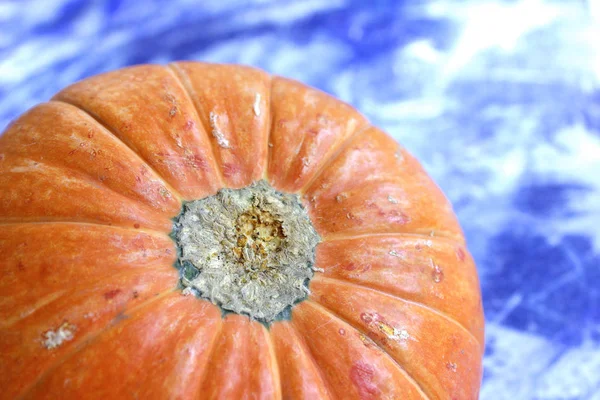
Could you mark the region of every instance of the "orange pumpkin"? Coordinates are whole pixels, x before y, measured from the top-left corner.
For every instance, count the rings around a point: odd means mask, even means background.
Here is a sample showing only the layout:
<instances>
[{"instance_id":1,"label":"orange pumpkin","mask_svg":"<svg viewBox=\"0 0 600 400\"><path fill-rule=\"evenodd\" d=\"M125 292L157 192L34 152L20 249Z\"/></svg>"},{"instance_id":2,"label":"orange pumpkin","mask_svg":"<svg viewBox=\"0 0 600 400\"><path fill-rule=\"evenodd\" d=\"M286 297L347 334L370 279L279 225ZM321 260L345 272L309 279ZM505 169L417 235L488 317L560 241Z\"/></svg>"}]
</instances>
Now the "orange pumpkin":
<instances>
[{"instance_id":1,"label":"orange pumpkin","mask_svg":"<svg viewBox=\"0 0 600 400\"><path fill-rule=\"evenodd\" d=\"M182 62L166 66L142 65L100 75L76 83L14 121L0 138L0 394L1 398L362 399L477 399L481 377L484 326L478 276L458 223L446 198L410 154L348 105L307 86L248 67Z\"/></svg>"}]
</instances>

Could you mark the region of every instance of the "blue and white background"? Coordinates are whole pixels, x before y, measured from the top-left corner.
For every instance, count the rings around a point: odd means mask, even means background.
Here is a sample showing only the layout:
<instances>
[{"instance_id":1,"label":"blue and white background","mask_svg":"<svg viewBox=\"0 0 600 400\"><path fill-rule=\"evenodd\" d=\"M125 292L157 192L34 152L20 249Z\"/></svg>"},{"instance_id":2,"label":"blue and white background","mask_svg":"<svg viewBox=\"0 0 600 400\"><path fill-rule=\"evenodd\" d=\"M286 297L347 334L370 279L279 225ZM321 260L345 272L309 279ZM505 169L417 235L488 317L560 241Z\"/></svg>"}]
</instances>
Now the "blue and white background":
<instances>
[{"instance_id":1,"label":"blue and white background","mask_svg":"<svg viewBox=\"0 0 600 400\"><path fill-rule=\"evenodd\" d=\"M171 0L91 1L69 0L0 0L0 131L13 118L70 83L94 74L132 64L186 59L250 64L303 81L350 102L417 156L453 202L479 267L487 320L487 345L482 399L570 399L600 400L600 0L250 0Z\"/></svg>"}]
</instances>

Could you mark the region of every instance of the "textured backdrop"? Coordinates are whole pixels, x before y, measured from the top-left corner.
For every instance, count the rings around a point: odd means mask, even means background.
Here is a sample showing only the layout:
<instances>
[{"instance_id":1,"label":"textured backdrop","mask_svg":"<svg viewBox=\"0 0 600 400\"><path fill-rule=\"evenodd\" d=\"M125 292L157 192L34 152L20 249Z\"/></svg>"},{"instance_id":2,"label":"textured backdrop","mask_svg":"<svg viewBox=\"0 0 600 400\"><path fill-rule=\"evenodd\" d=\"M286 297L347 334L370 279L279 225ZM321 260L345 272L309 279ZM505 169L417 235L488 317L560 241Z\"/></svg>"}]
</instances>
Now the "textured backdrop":
<instances>
[{"instance_id":1,"label":"textured backdrop","mask_svg":"<svg viewBox=\"0 0 600 400\"><path fill-rule=\"evenodd\" d=\"M0 0L0 130L30 106L45 100L61 88L83 77L131 64L185 59L253 64L271 72L297 78L352 103L419 157L455 205L479 267L488 324L482 399L600 399L600 119L600 0L514 0L510 1L256 0L152 1Z\"/></svg>"}]
</instances>

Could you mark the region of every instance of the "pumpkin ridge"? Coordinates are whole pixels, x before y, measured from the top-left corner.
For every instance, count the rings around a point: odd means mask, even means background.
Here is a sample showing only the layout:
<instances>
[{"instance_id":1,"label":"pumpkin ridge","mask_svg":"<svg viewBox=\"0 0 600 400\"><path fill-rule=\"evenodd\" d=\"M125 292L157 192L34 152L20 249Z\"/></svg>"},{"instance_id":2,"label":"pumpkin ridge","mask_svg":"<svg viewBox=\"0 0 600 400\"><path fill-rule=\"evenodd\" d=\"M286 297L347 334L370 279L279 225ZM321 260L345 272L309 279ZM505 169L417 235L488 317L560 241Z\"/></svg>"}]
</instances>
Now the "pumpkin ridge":
<instances>
[{"instance_id":1,"label":"pumpkin ridge","mask_svg":"<svg viewBox=\"0 0 600 400\"><path fill-rule=\"evenodd\" d=\"M452 324L456 326L466 333L477 343L483 346L482 342L478 340L474 333L469 330L461 323L454 318L443 312L420 302L409 300L397 295L363 284L353 282L337 278L325 277L320 274L319 276L315 276L314 280L328 281L332 281L350 286L358 287L375 292L381 295L396 299L401 301L427 310L437 315ZM313 301L317 301L313 299Z\"/></svg>"},{"instance_id":2,"label":"pumpkin ridge","mask_svg":"<svg viewBox=\"0 0 600 400\"><path fill-rule=\"evenodd\" d=\"M143 158L140 154L118 136L115 131L102 121L99 116L74 102L72 102L68 99L58 99L54 98L50 101L54 102L67 104L76 108L87 115L101 128L113 136L135 155L154 175L158 177L169 191L181 201L183 197L168 181L151 166L147 160Z\"/></svg>"},{"instance_id":3,"label":"pumpkin ridge","mask_svg":"<svg viewBox=\"0 0 600 400\"><path fill-rule=\"evenodd\" d=\"M336 149L330 153L326 159L321 160L321 164L314 173L313 175L299 191L303 195L309 190L314 183L321 175L336 159L353 141L355 138L373 126L368 122L366 124L357 129L351 134L346 137L343 141L339 143Z\"/></svg>"},{"instance_id":4,"label":"pumpkin ridge","mask_svg":"<svg viewBox=\"0 0 600 400\"><path fill-rule=\"evenodd\" d=\"M206 357L207 361L207 366L212 365L212 360L217 347L218 341L219 343L219 338L223 330L223 316L219 320L219 324L211 340L210 348L207 351L208 353ZM203 371L201 377L199 377L198 389L201 393L204 383L207 378L209 372L209 368L205 367Z\"/></svg>"},{"instance_id":5,"label":"pumpkin ridge","mask_svg":"<svg viewBox=\"0 0 600 400\"><path fill-rule=\"evenodd\" d=\"M51 297L52 294L61 293L49 301L42 304L34 310L26 315L9 320L6 325L1 325L2 329L10 327L28 318L35 316L35 314L41 311L46 307L80 290L81 289L75 288L69 291L65 290L51 293L46 297ZM115 274L110 274L110 271L107 271L107 275L85 282L86 286L92 287L92 286L103 282L112 280L116 277L139 274L144 272L133 269L131 270L125 270ZM161 276L171 269L165 267L163 271L159 270L155 270L152 272L158 272Z\"/></svg>"},{"instance_id":6,"label":"pumpkin ridge","mask_svg":"<svg viewBox=\"0 0 600 400\"><path fill-rule=\"evenodd\" d=\"M294 336L302 350L305 356L309 359L311 363L314 367L323 384L323 388L327 394L327 399L332 399L331 393L333 393L330 387L330 383L328 382L327 378L323 372L321 366L317 362L310 348L306 343L306 339L290 321L286 321L286 329L291 330L290 335Z\"/></svg>"},{"instance_id":7,"label":"pumpkin ridge","mask_svg":"<svg viewBox=\"0 0 600 400\"><path fill-rule=\"evenodd\" d=\"M311 298L306 302L310 305L321 310L321 311L342 322L362 335L367 342L373 346L385 357L391 361L397 368L416 389L420 393L424 400L434 400L428 396L420 384L384 349L380 347L377 343L372 340L361 330L332 310Z\"/></svg>"},{"instance_id":8,"label":"pumpkin ridge","mask_svg":"<svg viewBox=\"0 0 600 400\"><path fill-rule=\"evenodd\" d=\"M33 221L0 221L0 226L17 225L46 224L61 224L84 225L106 227L125 230L131 232L139 232L154 236L161 236L164 238L170 237L164 231L156 230L156 229L140 227L141 228L132 228L126 225L114 225L110 223L102 223L94 221L78 220L67 220L59 218L53 219L44 218L46 219L40 219Z\"/></svg>"},{"instance_id":9,"label":"pumpkin ridge","mask_svg":"<svg viewBox=\"0 0 600 400\"><path fill-rule=\"evenodd\" d=\"M63 363L84 349L95 341L102 334L115 326L115 324L108 324L101 329L95 332L89 332L87 335L80 339L80 344L76 346L70 351L58 359L45 369L44 369L42 373L22 391L18 398L27 398L29 393L33 391L35 387L39 385L53 372ZM130 314L139 310L164 297L170 293L176 290L176 288L171 288L145 300L129 310L128 311Z\"/></svg>"},{"instance_id":10,"label":"pumpkin ridge","mask_svg":"<svg viewBox=\"0 0 600 400\"><path fill-rule=\"evenodd\" d=\"M166 214L168 210L150 206L141 199L135 198L132 195L121 192L112 187L98 182L94 179L85 171L70 167L71 166L44 162L37 160L26 159L24 158L21 160L29 160L34 161L37 165L41 165L67 172L75 179L85 183L94 188L102 191L105 190L110 192L123 199L132 203L138 207L146 209L149 212L159 214ZM163 180L161 177L157 175L159 179Z\"/></svg>"},{"instance_id":11,"label":"pumpkin ridge","mask_svg":"<svg viewBox=\"0 0 600 400\"><path fill-rule=\"evenodd\" d=\"M269 355L273 364L273 369L272 374L275 380L276 399L282 399L281 369L278 362L275 344L271 334L265 326L261 324L261 331L265 337L267 343L269 348Z\"/></svg>"},{"instance_id":12,"label":"pumpkin ridge","mask_svg":"<svg viewBox=\"0 0 600 400\"><path fill-rule=\"evenodd\" d=\"M19 315L5 320L0 323L0 329L4 329L8 328L17 323L29 317L34 314L39 310L52 303L60 298L68 291L65 288L65 290L53 292L44 297L41 301L36 304L34 309L25 315Z\"/></svg>"},{"instance_id":13,"label":"pumpkin ridge","mask_svg":"<svg viewBox=\"0 0 600 400\"><path fill-rule=\"evenodd\" d=\"M330 235L322 235L323 242L328 242L350 240L372 237L397 237L426 238L432 240L441 240L456 245L465 245L465 241L464 237L440 231L435 231L435 235L433 236L429 233L416 231L408 232L364 232L356 234L346 234L342 231L329 234Z\"/></svg>"},{"instance_id":14,"label":"pumpkin ridge","mask_svg":"<svg viewBox=\"0 0 600 400\"><path fill-rule=\"evenodd\" d=\"M174 77L183 90L188 100L193 107L196 119L200 122L206 134L211 145L210 148L212 157L214 161L215 165L214 165L217 176L218 183L220 187L224 187L224 177L221 165L219 164L217 155L216 146L210 135L211 130L209 126L207 126L201 117L197 107L199 107L192 94L194 92L189 81L190 79L187 73L180 68L176 63L169 63L166 68Z\"/></svg>"}]
</instances>

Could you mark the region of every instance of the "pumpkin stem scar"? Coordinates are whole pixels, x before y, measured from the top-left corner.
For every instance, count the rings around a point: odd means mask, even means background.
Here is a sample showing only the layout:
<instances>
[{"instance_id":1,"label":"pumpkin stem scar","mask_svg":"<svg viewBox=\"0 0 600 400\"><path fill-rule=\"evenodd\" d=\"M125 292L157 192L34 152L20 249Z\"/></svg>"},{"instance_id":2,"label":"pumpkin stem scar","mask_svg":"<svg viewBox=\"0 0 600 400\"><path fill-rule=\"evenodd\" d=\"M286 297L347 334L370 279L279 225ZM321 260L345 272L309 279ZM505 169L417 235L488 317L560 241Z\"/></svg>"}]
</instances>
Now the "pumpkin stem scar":
<instances>
[{"instance_id":1,"label":"pumpkin stem scar","mask_svg":"<svg viewBox=\"0 0 600 400\"><path fill-rule=\"evenodd\" d=\"M198 297L207 299L219 306L226 312L241 314L267 324L289 314L289 308L307 297L309 282L314 273L315 248L320 239L297 195L278 192L262 179L243 189L222 189L215 195L186 203L180 215L175 219L173 235L179 250L178 264L181 272L181 283L186 293L192 292Z\"/></svg>"}]
</instances>

